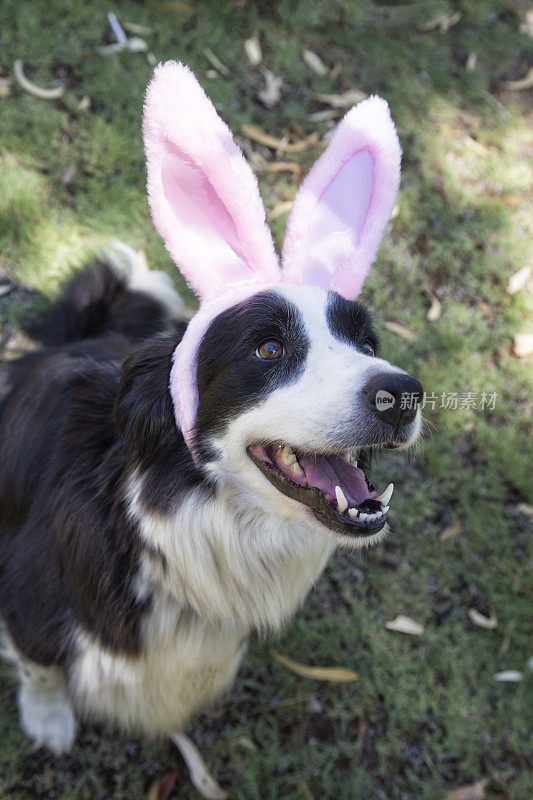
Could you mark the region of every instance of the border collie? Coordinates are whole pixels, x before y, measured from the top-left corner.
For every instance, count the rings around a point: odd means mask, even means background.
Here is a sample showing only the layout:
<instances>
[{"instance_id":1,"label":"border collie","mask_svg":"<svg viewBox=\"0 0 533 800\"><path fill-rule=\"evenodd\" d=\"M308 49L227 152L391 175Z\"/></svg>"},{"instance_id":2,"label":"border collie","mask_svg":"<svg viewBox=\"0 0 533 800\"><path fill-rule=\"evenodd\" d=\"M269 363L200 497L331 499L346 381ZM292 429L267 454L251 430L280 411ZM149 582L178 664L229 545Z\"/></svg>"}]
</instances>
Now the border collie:
<instances>
[{"instance_id":1,"label":"border collie","mask_svg":"<svg viewBox=\"0 0 533 800\"><path fill-rule=\"evenodd\" d=\"M406 448L420 433L420 382L378 355L378 343L368 310L354 299L374 256L396 194L397 180L386 159L392 146L399 171L399 147L385 102L373 97L349 113L299 191L289 222L281 273L266 230L255 179L220 119L187 68L171 62L157 70L145 106L149 193L154 219L186 277L202 298L202 306L187 326L177 320L182 304L167 277L102 261L83 270L31 330L43 348L0 367L0 606L5 652L18 667L20 723L27 736L58 754L72 747L78 718L99 720L153 736L179 736L192 714L212 703L232 685L251 633L279 629L300 607L337 545L355 549L381 541L393 487L377 492L357 462L369 448ZM344 212L346 189L358 198ZM202 141L194 121L209 133ZM348 264L345 248L358 256ZM156 114L173 115L162 124ZM165 201L174 217L166 219Z\"/></svg>"}]
</instances>

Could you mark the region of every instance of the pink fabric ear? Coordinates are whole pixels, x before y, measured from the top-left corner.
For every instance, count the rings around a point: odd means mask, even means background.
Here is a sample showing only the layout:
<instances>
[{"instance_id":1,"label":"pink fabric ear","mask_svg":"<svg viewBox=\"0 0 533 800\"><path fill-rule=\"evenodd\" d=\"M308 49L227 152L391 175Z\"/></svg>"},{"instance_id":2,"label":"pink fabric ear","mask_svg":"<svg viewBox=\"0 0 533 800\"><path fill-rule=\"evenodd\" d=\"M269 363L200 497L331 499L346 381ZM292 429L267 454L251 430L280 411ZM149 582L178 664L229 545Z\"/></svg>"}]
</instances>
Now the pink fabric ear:
<instances>
[{"instance_id":1,"label":"pink fabric ear","mask_svg":"<svg viewBox=\"0 0 533 800\"><path fill-rule=\"evenodd\" d=\"M208 302L202 303L199 309L189 322L182 339L174 352L169 385L176 421L193 456L196 460L196 452L194 442L194 429L198 404L197 371L197 357L200 344L211 323L220 313L265 289L272 289L272 285L261 286L243 284Z\"/></svg>"},{"instance_id":2,"label":"pink fabric ear","mask_svg":"<svg viewBox=\"0 0 533 800\"><path fill-rule=\"evenodd\" d=\"M293 207L287 223L283 254L282 280L290 283L316 285L335 290L349 300L358 295L377 252L384 228L390 217L399 187L401 150L386 101L374 95L353 108L339 124L326 150L315 164L297 192Z\"/></svg>"},{"instance_id":3,"label":"pink fabric ear","mask_svg":"<svg viewBox=\"0 0 533 800\"><path fill-rule=\"evenodd\" d=\"M229 129L219 116L190 70L180 63L170 61L157 67L146 94L143 128L147 162L147 182L149 201L153 220L177 266L201 299L210 300L241 283L261 284L280 281L279 265L270 232L265 223L265 212L254 174L234 141Z\"/></svg>"}]
</instances>

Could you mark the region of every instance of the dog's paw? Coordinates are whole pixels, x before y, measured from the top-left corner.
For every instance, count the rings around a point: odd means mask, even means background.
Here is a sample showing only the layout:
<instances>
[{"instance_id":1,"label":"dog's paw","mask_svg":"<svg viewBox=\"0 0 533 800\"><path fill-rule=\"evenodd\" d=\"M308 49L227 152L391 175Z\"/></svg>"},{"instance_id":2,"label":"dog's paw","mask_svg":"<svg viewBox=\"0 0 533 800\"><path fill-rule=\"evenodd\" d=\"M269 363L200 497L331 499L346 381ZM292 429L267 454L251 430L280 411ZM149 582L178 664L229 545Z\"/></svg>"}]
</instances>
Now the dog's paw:
<instances>
[{"instance_id":1,"label":"dog's paw","mask_svg":"<svg viewBox=\"0 0 533 800\"><path fill-rule=\"evenodd\" d=\"M33 739L35 748L45 747L58 756L69 751L74 743L76 732L76 720L68 699L63 691L43 694L39 694L33 687L23 685L20 689L18 698L20 722L23 731L29 738Z\"/></svg>"}]
</instances>

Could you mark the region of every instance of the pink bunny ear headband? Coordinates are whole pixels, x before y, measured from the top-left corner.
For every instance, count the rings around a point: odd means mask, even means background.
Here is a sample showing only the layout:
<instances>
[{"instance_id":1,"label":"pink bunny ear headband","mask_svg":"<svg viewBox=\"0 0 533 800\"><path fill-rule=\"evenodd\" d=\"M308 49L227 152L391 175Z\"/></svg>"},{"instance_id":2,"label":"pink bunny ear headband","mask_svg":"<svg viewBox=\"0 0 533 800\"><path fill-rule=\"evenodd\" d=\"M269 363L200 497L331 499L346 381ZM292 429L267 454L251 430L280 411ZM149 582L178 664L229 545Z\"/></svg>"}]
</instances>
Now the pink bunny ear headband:
<instances>
[{"instance_id":1,"label":"pink bunny ear headband","mask_svg":"<svg viewBox=\"0 0 533 800\"><path fill-rule=\"evenodd\" d=\"M190 70L181 63L170 61L157 67L147 90L143 126L147 163L147 185L152 218L172 257L201 302L173 356L170 386L177 424L194 456L194 429L198 400L196 373L198 345L211 322L220 312L260 291L284 283L319 286L336 291L349 300L358 295L378 249L383 230L391 214L399 186L401 149L386 101L374 95L350 110L339 124L330 143L299 188L287 223L281 268L265 218L265 213L255 176L226 126Z\"/></svg>"}]
</instances>

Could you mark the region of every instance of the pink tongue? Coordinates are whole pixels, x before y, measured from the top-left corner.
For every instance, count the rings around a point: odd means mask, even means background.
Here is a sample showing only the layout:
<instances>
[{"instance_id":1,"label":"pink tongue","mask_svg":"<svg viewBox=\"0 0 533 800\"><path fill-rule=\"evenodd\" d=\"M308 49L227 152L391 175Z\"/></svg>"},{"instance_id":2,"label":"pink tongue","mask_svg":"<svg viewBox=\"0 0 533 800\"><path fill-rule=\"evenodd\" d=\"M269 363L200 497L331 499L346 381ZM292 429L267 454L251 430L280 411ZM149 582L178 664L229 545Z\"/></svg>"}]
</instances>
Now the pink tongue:
<instances>
[{"instance_id":1,"label":"pink tongue","mask_svg":"<svg viewBox=\"0 0 533 800\"><path fill-rule=\"evenodd\" d=\"M335 500L335 486L339 485L342 489L349 505L357 505L365 500L375 496L375 492L371 494L367 486L363 471L356 467L349 465L342 457L333 455L327 457L308 455L299 455L299 463L305 472L309 485L317 487L331 500Z\"/></svg>"}]
</instances>

